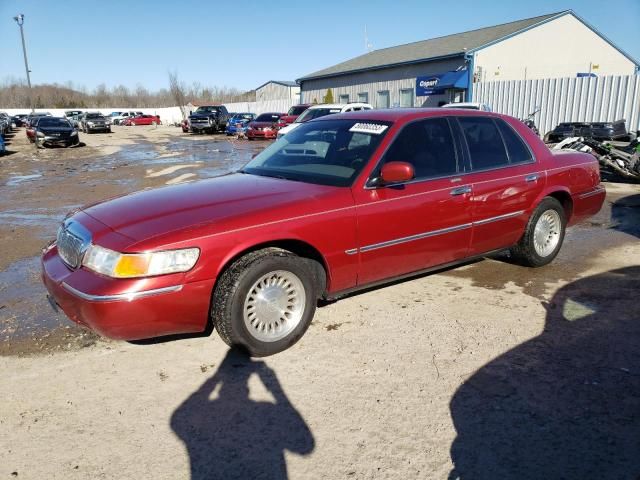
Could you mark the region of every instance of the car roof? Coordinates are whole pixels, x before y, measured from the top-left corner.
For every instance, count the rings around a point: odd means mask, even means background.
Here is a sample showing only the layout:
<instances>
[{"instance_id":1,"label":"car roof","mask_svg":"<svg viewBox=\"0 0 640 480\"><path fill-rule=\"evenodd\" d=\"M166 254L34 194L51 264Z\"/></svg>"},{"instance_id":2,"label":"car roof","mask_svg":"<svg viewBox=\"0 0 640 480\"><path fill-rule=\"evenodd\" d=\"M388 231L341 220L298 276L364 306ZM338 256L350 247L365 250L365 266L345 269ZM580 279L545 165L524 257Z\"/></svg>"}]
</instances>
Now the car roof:
<instances>
[{"instance_id":1,"label":"car roof","mask_svg":"<svg viewBox=\"0 0 640 480\"><path fill-rule=\"evenodd\" d=\"M385 121L389 122L406 121L423 118L447 116L473 116L502 117L506 116L493 112L465 109L461 109L423 108L419 107L417 108L405 108L383 109L364 110L342 113L338 113L331 115L318 118L310 121L318 121L342 119L352 119L372 121Z\"/></svg>"}]
</instances>

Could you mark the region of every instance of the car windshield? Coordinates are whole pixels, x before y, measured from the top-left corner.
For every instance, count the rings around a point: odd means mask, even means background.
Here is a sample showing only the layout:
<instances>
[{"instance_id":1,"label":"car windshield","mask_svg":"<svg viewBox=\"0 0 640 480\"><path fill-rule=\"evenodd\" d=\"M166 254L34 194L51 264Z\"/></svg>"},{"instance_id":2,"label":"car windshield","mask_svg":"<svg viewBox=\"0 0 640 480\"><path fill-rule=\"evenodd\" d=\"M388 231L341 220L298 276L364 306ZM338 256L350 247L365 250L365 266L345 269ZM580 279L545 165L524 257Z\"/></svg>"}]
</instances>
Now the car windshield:
<instances>
[{"instance_id":1,"label":"car windshield","mask_svg":"<svg viewBox=\"0 0 640 480\"><path fill-rule=\"evenodd\" d=\"M351 185L387 133L390 123L386 122L354 120L323 120L302 125L286 135L260 153L243 168L240 172L317 184L344 187Z\"/></svg>"},{"instance_id":2,"label":"car windshield","mask_svg":"<svg viewBox=\"0 0 640 480\"><path fill-rule=\"evenodd\" d=\"M103 117L101 114L93 113L89 113L91 114L86 114L86 118L89 119L103 119Z\"/></svg>"},{"instance_id":3,"label":"car windshield","mask_svg":"<svg viewBox=\"0 0 640 480\"><path fill-rule=\"evenodd\" d=\"M251 114L235 114L232 119L235 120L251 120L253 119L253 115Z\"/></svg>"},{"instance_id":4,"label":"car windshield","mask_svg":"<svg viewBox=\"0 0 640 480\"><path fill-rule=\"evenodd\" d=\"M38 122L38 127L65 127L70 128L71 126L67 119L62 118L48 117L41 117Z\"/></svg>"},{"instance_id":5,"label":"car windshield","mask_svg":"<svg viewBox=\"0 0 640 480\"><path fill-rule=\"evenodd\" d=\"M196 113L202 113L217 112L221 109L219 107L211 106L201 106L203 107L198 107L195 112Z\"/></svg>"},{"instance_id":6,"label":"car windshield","mask_svg":"<svg viewBox=\"0 0 640 480\"><path fill-rule=\"evenodd\" d=\"M322 117L324 116L341 112L341 108L310 108L305 111L296 119L295 123L303 123L313 119Z\"/></svg>"},{"instance_id":7,"label":"car windshield","mask_svg":"<svg viewBox=\"0 0 640 480\"><path fill-rule=\"evenodd\" d=\"M278 121L280 117L279 115L271 114L260 114L256 119L257 122L276 122Z\"/></svg>"},{"instance_id":8,"label":"car windshield","mask_svg":"<svg viewBox=\"0 0 640 480\"><path fill-rule=\"evenodd\" d=\"M309 108L308 106L293 106L289 109L288 114L289 115L299 115Z\"/></svg>"}]
</instances>

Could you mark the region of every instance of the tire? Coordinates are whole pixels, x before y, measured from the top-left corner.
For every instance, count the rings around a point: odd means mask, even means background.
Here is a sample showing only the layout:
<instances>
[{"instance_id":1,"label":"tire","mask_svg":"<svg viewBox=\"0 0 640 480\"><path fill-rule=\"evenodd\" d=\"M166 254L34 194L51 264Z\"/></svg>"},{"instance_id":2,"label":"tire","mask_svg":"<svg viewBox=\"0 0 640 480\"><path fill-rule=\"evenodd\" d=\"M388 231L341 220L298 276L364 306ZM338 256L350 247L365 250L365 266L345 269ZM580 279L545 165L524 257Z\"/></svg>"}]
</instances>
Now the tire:
<instances>
[{"instance_id":1,"label":"tire","mask_svg":"<svg viewBox=\"0 0 640 480\"><path fill-rule=\"evenodd\" d=\"M221 275L214 292L211 315L212 321L222 340L230 346L243 348L253 356L266 356L275 354L287 349L296 343L306 331L314 315L319 294L324 288L324 283L320 281L320 271L324 272L317 262L297 256L285 250L274 248L269 248L249 253L237 260ZM268 301L263 300L264 296L271 297ZM262 292L263 296L258 296L258 292Z\"/></svg>"},{"instance_id":2,"label":"tire","mask_svg":"<svg viewBox=\"0 0 640 480\"><path fill-rule=\"evenodd\" d=\"M515 261L522 265L532 267L540 267L548 264L556 257L562 245L566 229L566 215L563 207L557 199L550 197L545 197L536 208L528 221L524 234L516 246L511 249L511 254Z\"/></svg>"}]
</instances>

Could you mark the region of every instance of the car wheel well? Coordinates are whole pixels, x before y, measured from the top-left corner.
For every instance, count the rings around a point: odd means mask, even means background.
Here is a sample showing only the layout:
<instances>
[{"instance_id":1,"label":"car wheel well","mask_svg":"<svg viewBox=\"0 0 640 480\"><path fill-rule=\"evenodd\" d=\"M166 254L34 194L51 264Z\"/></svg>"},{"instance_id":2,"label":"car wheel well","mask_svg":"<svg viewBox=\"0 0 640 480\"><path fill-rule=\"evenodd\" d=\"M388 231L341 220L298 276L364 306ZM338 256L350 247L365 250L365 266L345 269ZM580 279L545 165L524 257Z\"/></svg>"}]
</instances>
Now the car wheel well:
<instances>
[{"instance_id":1,"label":"car wheel well","mask_svg":"<svg viewBox=\"0 0 640 480\"><path fill-rule=\"evenodd\" d=\"M573 211L573 201L569 193L565 191L557 191L550 193L546 196L554 198L560 202L564 210L565 214L565 219L568 223L572 215Z\"/></svg>"},{"instance_id":2,"label":"car wheel well","mask_svg":"<svg viewBox=\"0 0 640 480\"><path fill-rule=\"evenodd\" d=\"M217 279L221 276L224 271L240 258L257 251L262 250L269 251L267 250L279 249L293 254L299 257L311 260L317 265L316 278L318 285L318 292L324 297L328 286L329 272L327 264L321 253L315 247L303 241L290 239L288 240L279 240L255 245L240 252L228 260L218 274Z\"/></svg>"}]
</instances>

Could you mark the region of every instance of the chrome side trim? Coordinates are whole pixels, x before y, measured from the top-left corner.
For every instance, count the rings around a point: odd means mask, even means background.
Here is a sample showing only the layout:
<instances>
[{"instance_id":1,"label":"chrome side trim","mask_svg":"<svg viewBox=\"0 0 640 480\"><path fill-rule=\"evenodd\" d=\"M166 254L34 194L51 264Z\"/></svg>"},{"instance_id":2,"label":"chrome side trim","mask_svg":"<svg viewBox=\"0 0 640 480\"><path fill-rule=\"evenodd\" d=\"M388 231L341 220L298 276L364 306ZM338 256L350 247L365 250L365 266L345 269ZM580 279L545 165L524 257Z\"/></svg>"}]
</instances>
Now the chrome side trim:
<instances>
[{"instance_id":1,"label":"chrome side trim","mask_svg":"<svg viewBox=\"0 0 640 480\"><path fill-rule=\"evenodd\" d=\"M396 239L369 245L360 248L360 252L365 252L396 245L413 241L444 234L471 228L472 223L466 223L468 224L463 224L438 230L431 231L413 235Z\"/></svg>"},{"instance_id":2,"label":"chrome side trim","mask_svg":"<svg viewBox=\"0 0 640 480\"><path fill-rule=\"evenodd\" d=\"M351 249L344 251L348 255L353 255L359 252L361 253L409 242L443 234L451 233L473 227L473 226L482 225L515 217L525 213L525 210L515 211L510 213L488 218L474 222L459 225L442 229L422 233L365 246L358 249Z\"/></svg>"},{"instance_id":3,"label":"chrome side trim","mask_svg":"<svg viewBox=\"0 0 640 480\"><path fill-rule=\"evenodd\" d=\"M587 198L601 193L604 192L606 193L606 189L603 187L597 187L595 190L584 193L579 195L578 198L581 199Z\"/></svg>"},{"instance_id":4,"label":"chrome side trim","mask_svg":"<svg viewBox=\"0 0 640 480\"><path fill-rule=\"evenodd\" d=\"M482 225L490 223L507 219L518 216L524 213L525 209L520 211L514 212L493 217L488 218L474 222L473 223L474 226L478 225Z\"/></svg>"},{"instance_id":5,"label":"chrome side trim","mask_svg":"<svg viewBox=\"0 0 640 480\"><path fill-rule=\"evenodd\" d=\"M109 295L94 295L85 293L78 290L63 282L62 287L70 293L78 297L88 301L99 302L122 301L132 301L144 297L167 293L181 291L184 285L179 285L150 290Z\"/></svg>"}]
</instances>

